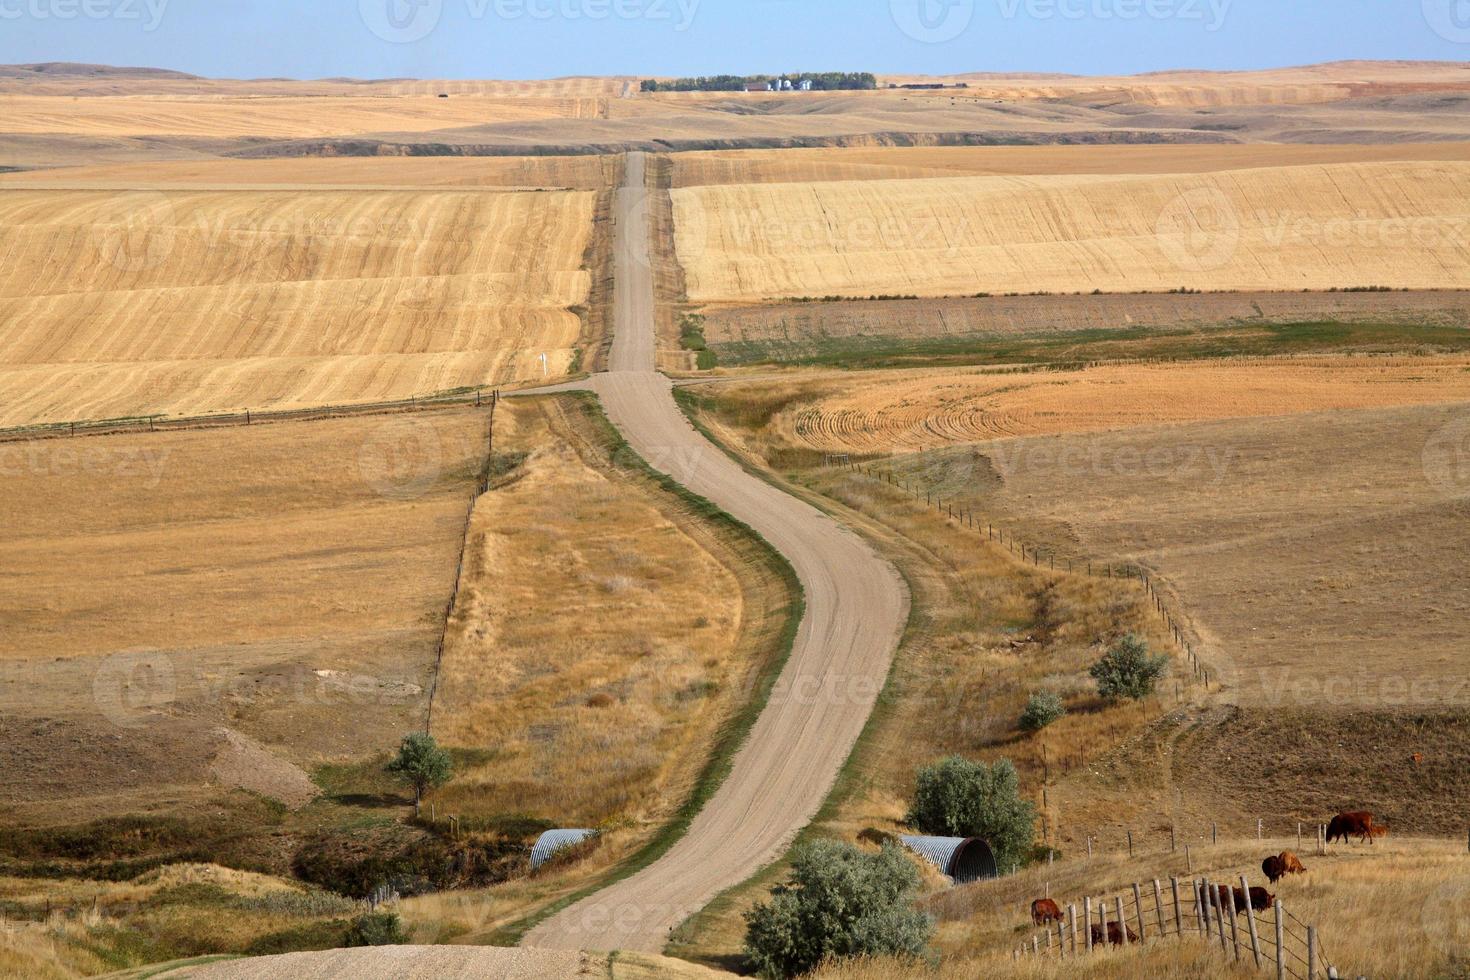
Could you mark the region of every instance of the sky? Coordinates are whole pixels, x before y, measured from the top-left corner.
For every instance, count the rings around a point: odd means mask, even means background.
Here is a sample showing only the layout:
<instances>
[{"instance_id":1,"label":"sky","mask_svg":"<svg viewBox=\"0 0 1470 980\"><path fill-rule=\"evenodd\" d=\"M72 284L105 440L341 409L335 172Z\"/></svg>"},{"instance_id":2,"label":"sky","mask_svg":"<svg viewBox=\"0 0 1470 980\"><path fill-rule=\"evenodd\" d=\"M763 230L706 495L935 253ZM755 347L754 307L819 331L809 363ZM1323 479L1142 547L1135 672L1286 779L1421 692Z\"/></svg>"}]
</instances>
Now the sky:
<instances>
[{"instance_id":1,"label":"sky","mask_svg":"<svg viewBox=\"0 0 1470 980\"><path fill-rule=\"evenodd\" d=\"M170 68L213 77L298 77L544 78L566 75L678 75L843 70L938 74L976 71L1034 71L1082 74L1123 74L1172 68L1251 69L1346 59L1424 59L1470 61L1470 0L788 0L0 0L0 63L68 61Z\"/></svg>"}]
</instances>

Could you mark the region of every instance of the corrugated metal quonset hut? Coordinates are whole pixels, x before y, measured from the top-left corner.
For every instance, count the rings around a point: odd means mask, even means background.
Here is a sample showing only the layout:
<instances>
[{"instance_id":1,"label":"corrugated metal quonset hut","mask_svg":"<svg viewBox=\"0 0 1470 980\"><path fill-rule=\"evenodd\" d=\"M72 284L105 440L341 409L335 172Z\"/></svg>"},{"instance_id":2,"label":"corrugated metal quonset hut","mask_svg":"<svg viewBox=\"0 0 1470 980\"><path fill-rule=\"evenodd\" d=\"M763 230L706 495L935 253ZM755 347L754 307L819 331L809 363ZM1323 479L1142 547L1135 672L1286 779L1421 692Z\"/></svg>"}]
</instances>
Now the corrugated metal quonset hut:
<instances>
[{"instance_id":1,"label":"corrugated metal quonset hut","mask_svg":"<svg viewBox=\"0 0 1470 980\"><path fill-rule=\"evenodd\" d=\"M596 834L596 830L586 829L554 829L545 832L538 837L532 848L530 858L530 866L534 870L551 858L556 852L581 843Z\"/></svg>"},{"instance_id":2,"label":"corrugated metal quonset hut","mask_svg":"<svg viewBox=\"0 0 1470 980\"><path fill-rule=\"evenodd\" d=\"M964 884L983 879L997 877L998 873L994 855L987 842L979 838L954 838L919 836L900 836L899 840L912 851L926 859L957 884Z\"/></svg>"}]
</instances>

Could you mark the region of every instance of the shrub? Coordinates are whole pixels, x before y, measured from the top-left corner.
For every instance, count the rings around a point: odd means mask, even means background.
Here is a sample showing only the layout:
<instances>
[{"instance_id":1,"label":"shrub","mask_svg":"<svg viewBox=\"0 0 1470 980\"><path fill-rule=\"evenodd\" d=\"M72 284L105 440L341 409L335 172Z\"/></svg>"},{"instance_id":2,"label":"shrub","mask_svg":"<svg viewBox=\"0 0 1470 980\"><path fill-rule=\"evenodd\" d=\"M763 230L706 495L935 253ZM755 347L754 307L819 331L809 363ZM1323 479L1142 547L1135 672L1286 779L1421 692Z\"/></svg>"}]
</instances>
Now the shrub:
<instances>
[{"instance_id":1,"label":"shrub","mask_svg":"<svg viewBox=\"0 0 1470 980\"><path fill-rule=\"evenodd\" d=\"M374 912L362 915L353 921L344 938L343 945L349 947L404 945L408 943L409 937L403 929L398 914Z\"/></svg>"},{"instance_id":2,"label":"shrub","mask_svg":"<svg viewBox=\"0 0 1470 980\"><path fill-rule=\"evenodd\" d=\"M817 840L798 846L788 878L772 889L772 900L746 912L745 954L751 967L764 977L788 977L811 971L828 958L890 955L919 956L932 933L933 920L911 906L921 883L915 866L892 844L886 844L878 855L868 855L848 844L828 840Z\"/></svg>"},{"instance_id":3,"label":"shrub","mask_svg":"<svg viewBox=\"0 0 1470 980\"><path fill-rule=\"evenodd\" d=\"M1099 695L1106 701L1115 702L1126 699L1143 700L1153 693L1167 666L1167 658L1162 655L1151 655L1145 641L1130 633L1121 639L1089 670L1096 683Z\"/></svg>"},{"instance_id":4,"label":"shrub","mask_svg":"<svg viewBox=\"0 0 1470 980\"><path fill-rule=\"evenodd\" d=\"M387 771L399 777L413 789L416 809L429 789L436 788L448 782L452 774L452 760L448 753L439 747L432 736L423 732L416 732L404 737L397 755L387 766Z\"/></svg>"},{"instance_id":5,"label":"shrub","mask_svg":"<svg viewBox=\"0 0 1470 980\"><path fill-rule=\"evenodd\" d=\"M1040 731L1061 718L1067 713L1059 694L1043 692L1031 695L1019 719L1021 729L1028 732Z\"/></svg>"},{"instance_id":6,"label":"shrub","mask_svg":"<svg viewBox=\"0 0 1470 980\"><path fill-rule=\"evenodd\" d=\"M918 771L916 793L906 821L925 834L950 837L980 837L990 845L999 869L1013 868L1026 861L1034 843L1036 814L1034 805L1020 796L1018 772L1010 761L1003 759L990 766L958 756L951 756Z\"/></svg>"}]
</instances>

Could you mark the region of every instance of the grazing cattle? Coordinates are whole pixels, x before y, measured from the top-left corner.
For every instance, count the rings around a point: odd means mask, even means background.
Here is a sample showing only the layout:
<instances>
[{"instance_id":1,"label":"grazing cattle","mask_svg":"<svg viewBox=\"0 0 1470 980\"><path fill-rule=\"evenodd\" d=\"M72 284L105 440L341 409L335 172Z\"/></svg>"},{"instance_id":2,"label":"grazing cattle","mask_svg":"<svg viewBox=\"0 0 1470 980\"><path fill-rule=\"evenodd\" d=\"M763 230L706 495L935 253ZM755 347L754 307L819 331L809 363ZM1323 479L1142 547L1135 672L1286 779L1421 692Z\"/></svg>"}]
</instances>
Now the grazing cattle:
<instances>
[{"instance_id":1,"label":"grazing cattle","mask_svg":"<svg viewBox=\"0 0 1470 980\"><path fill-rule=\"evenodd\" d=\"M1274 904L1275 896L1259 886L1251 886L1246 893L1240 888L1225 884L1219 884L1220 904L1232 906L1236 915L1251 909L1258 911L1270 910Z\"/></svg>"},{"instance_id":2,"label":"grazing cattle","mask_svg":"<svg viewBox=\"0 0 1470 980\"><path fill-rule=\"evenodd\" d=\"M1275 854L1264 858L1261 867L1263 873L1271 884L1274 884L1286 874L1281 858Z\"/></svg>"},{"instance_id":3,"label":"grazing cattle","mask_svg":"<svg viewBox=\"0 0 1470 980\"><path fill-rule=\"evenodd\" d=\"M1389 832L1389 826L1381 824L1374 824L1370 829L1370 840L1386 837Z\"/></svg>"},{"instance_id":4,"label":"grazing cattle","mask_svg":"<svg viewBox=\"0 0 1470 980\"><path fill-rule=\"evenodd\" d=\"M1282 874L1303 874L1307 870L1303 865L1299 858L1293 852L1285 851L1278 856L1282 867Z\"/></svg>"},{"instance_id":5,"label":"grazing cattle","mask_svg":"<svg viewBox=\"0 0 1470 980\"><path fill-rule=\"evenodd\" d=\"M1340 838L1345 844L1350 836L1358 836L1360 843L1371 841L1373 826L1373 813L1364 811L1341 812L1332 819L1328 826L1326 841L1331 843Z\"/></svg>"},{"instance_id":6,"label":"grazing cattle","mask_svg":"<svg viewBox=\"0 0 1470 980\"><path fill-rule=\"evenodd\" d=\"M1417 767L1421 766L1424 758L1423 754L1419 752L1414 752L1411 757L1413 764Z\"/></svg>"},{"instance_id":7,"label":"grazing cattle","mask_svg":"<svg viewBox=\"0 0 1470 980\"><path fill-rule=\"evenodd\" d=\"M1039 926L1064 920L1061 909L1055 901L1048 898L1035 899L1031 905L1031 916L1034 925Z\"/></svg>"},{"instance_id":8,"label":"grazing cattle","mask_svg":"<svg viewBox=\"0 0 1470 980\"><path fill-rule=\"evenodd\" d=\"M1124 946L1124 931L1118 922L1108 921L1106 931L1108 944L1115 946ZM1103 945L1103 928L1101 924L1093 923L1090 927L1091 944L1096 947ZM1128 928L1126 932L1127 943L1138 943L1138 937L1132 929Z\"/></svg>"}]
</instances>

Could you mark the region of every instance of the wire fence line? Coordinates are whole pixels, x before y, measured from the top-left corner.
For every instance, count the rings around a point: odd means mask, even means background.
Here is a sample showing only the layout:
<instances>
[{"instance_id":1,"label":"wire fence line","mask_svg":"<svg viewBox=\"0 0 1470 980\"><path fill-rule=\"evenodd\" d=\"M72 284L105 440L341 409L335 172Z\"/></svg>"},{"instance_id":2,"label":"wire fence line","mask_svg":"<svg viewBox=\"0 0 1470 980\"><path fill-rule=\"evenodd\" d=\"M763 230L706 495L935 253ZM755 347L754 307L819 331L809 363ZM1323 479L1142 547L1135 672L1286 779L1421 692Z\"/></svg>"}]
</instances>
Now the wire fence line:
<instances>
[{"instance_id":1,"label":"wire fence line","mask_svg":"<svg viewBox=\"0 0 1470 980\"><path fill-rule=\"evenodd\" d=\"M403 399L290 409L245 410L234 412L181 416L152 414L109 419L30 424L0 429L0 443L97 435L238 426L400 412L423 411L456 406L482 406L499 399L499 389L487 385L475 388Z\"/></svg>"},{"instance_id":2,"label":"wire fence line","mask_svg":"<svg viewBox=\"0 0 1470 980\"><path fill-rule=\"evenodd\" d=\"M1061 555L1054 551L1045 551L993 522L979 517L963 503L923 489L893 471L868 463L853 462L847 454L827 454L823 464L830 468L835 467L875 479L918 499L963 529L969 530L1005 547L1024 564L1029 562L1034 567L1107 579L1125 579L1138 582L1154 610L1191 667L1191 680L1209 690L1214 675L1201 660L1178 618L1146 568L1132 563L1106 562Z\"/></svg>"},{"instance_id":3,"label":"wire fence line","mask_svg":"<svg viewBox=\"0 0 1470 980\"><path fill-rule=\"evenodd\" d=\"M1225 958L1274 972L1278 980L1328 980L1339 976L1338 968L1325 951L1317 928L1302 920L1258 886L1253 893L1247 875L1241 873L1236 884L1170 877L1166 886L1160 878L1135 883L1110 895L1083 897L1080 907L1074 902L1063 907L1047 899L1032 905L1033 924L1043 929L1013 950L1013 959L1049 957L1062 960L1090 956L1104 949L1188 937L1219 945Z\"/></svg>"},{"instance_id":4,"label":"wire fence line","mask_svg":"<svg viewBox=\"0 0 1470 980\"><path fill-rule=\"evenodd\" d=\"M487 425L485 453L475 486L467 506L457 562L451 592L446 603L443 622L435 649L434 666L428 694L424 732L431 734L433 711L449 627L458 599L462 583L464 562L470 535L474 510L480 498L489 492L494 458L494 426L496 410L500 399L499 391L494 389L486 400L489 406Z\"/></svg>"}]
</instances>

